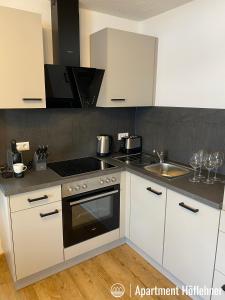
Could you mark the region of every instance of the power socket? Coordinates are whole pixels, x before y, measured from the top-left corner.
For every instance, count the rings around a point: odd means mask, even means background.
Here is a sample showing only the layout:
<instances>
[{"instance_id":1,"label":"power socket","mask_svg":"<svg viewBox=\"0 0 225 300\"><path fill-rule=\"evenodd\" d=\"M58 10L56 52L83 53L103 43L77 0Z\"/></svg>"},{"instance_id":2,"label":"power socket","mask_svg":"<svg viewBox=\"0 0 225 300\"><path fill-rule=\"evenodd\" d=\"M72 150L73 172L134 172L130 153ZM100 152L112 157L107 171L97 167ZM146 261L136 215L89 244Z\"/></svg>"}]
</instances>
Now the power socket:
<instances>
[{"instance_id":1,"label":"power socket","mask_svg":"<svg viewBox=\"0 0 225 300\"><path fill-rule=\"evenodd\" d=\"M18 151L21 152L30 150L30 147L29 142L17 142L16 145Z\"/></svg>"},{"instance_id":2,"label":"power socket","mask_svg":"<svg viewBox=\"0 0 225 300\"><path fill-rule=\"evenodd\" d=\"M118 133L118 140L119 142L122 138L129 137L129 133Z\"/></svg>"}]
</instances>

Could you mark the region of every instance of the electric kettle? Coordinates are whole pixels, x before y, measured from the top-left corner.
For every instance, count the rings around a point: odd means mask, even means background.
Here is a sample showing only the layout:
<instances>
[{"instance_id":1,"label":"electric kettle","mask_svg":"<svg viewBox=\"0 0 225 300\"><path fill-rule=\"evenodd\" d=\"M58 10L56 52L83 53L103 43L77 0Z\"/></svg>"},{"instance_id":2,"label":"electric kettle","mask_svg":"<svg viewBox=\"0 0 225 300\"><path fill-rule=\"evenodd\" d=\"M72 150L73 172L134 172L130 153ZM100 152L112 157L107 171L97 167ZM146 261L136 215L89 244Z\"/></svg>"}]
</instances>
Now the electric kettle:
<instances>
[{"instance_id":1,"label":"electric kettle","mask_svg":"<svg viewBox=\"0 0 225 300\"><path fill-rule=\"evenodd\" d=\"M97 156L98 156L102 157L107 156L111 154L112 142L112 137L108 135L101 135L97 136Z\"/></svg>"}]
</instances>

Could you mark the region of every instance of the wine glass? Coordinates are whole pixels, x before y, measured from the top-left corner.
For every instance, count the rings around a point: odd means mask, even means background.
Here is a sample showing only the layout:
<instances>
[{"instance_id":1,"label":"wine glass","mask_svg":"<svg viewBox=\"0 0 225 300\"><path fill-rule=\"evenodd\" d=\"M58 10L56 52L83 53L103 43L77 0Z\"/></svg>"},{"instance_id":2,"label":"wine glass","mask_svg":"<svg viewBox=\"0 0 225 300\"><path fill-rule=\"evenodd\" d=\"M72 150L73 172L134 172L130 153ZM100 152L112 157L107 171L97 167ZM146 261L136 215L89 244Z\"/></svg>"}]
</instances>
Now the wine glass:
<instances>
[{"instance_id":1,"label":"wine glass","mask_svg":"<svg viewBox=\"0 0 225 300\"><path fill-rule=\"evenodd\" d=\"M218 169L220 167L223 165L224 157L224 153L222 152L217 152L213 153L213 155L215 159L215 174L213 178L214 181L221 181L221 179L217 177Z\"/></svg>"},{"instance_id":2,"label":"wine glass","mask_svg":"<svg viewBox=\"0 0 225 300\"><path fill-rule=\"evenodd\" d=\"M205 167L208 171L208 176L206 180L205 179L204 183L209 184L213 184L214 182L214 180L210 178L210 174L213 169L215 168L216 162L215 156L211 153L207 154L205 154L204 159L204 165Z\"/></svg>"},{"instance_id":3,"label":"wine glass","mask_svg":"<svg viewBox=\"0 0 225 300\"><path fill-rule=\"evenodd\" d=\"M204 160L204 156L205 154L204 150L199 150L197 153L199 154L200 162L199 172L197 176L197 178L202 179L206 178L204 177L206 176L202 175L202 169Z\"/></svg>"},{"instance_id":4,"label":"wine glass","mask_svg":"<svg viewBox=\"0 0 225 300\"><path fill-rule=\"evenodd\" d=\"M190 166L194 169L194 174L193 178L190 178L189 181L193 183L199 183L200 181L200 180L196 175L197 170L200 166L200 157L198 153L194 153L191 158L189 162Z\"/></svg>"}]
</instances>

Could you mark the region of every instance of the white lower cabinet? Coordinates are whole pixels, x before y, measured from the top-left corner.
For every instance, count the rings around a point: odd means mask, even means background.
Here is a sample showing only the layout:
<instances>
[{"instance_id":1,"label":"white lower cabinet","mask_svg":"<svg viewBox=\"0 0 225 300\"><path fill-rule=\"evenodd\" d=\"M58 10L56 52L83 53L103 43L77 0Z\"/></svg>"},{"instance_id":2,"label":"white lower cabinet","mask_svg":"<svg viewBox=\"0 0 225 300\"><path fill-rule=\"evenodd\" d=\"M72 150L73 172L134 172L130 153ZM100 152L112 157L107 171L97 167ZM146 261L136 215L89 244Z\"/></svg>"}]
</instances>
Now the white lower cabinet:
<instances>
[{"instance_id":1,"label":"white lower cabinet","mask_svg":"<svg viewBox=\"0 0 225 300\"><path fill-rule=\"evenodd\" d=\"M130 182L131 174L128 172L122 172L121 174L120 193L120 238L124 238L124 237L129 239L130 231Z\"/></svg>"},{"instance_id":2,"label":"white lower cabinet","mask_svg":"<svg viewBox=\"0 0 225 300\"><path fill-rule=\"evenodd\" d=\"M44 205L33 208L20 211L11 214L15 258L16 272L17 280L24 278L62 262L64 261L63 252L63 244L62 221L62 212L61 201Z\"/></svg>"},{"instance_id":3,"label":"white lower cabinet","mask_svg":"<svg viewBox=\"0 0 225 300\"><path fill-rule=\"evenodd\" d=\"M212 300L217 299L225 299L225 212L224 209L221 213L220 228L218 240L217 252L215 270L213 287L220 290L221 295L219 296L214 296L213 295Z\"/></svg>"},{"instance_id":4,"label":"white lower cabinet","mask_svg":"<svg viewBox=\"0 0 225 300\"><path fill-rule=\"evenodd\" d=\"M218 289L218 291L220 294L221 295L216 295L216 294L212 296L211 300L217 300L222 299L220 300L224 299L223 300L225 299L225 275L224 275L221 273L217 271L215 271L213 287L214 289Z\"/></svg>"},{"instance_id":5,"label":"white lower cabinet","mask_svg":"<svg viewBox=\"0 0 225 300\"><path fill-rule=\"evenodd\" d=\"M135 175L131 175L131 204L130 227L130 240L137 246L141 249L148 255L160 264L162 264L163 247L164 231L165 211L166 203L166 188L165 188L150 181Z\"/></svg>"},{"instance_id":6,"label":"white lower cabinet","mask_svg":"<svg viewBox=\"0 0 225 300\"><path fill-rule=\"evenodd\" d=\"M223 273L225 276L225 233L221 231L219 232L218 245L217 251L216 264L216 269Z\"/></svg>"},{"instance_id":7,"label":"white lower cabinet","mask_svg":"<svg viewBox=\"0 0 225 300\"><path fill-rule=\"evenodd\" d=\"M214 267L217 241L220 211L192 199L167 189L167 207L165 233L164 256L163 264L166 269L182 282L186 285L211 288L212 284ZM205 296L204 299L209 299L211 296Z\"/></svg>"}]
</instances>

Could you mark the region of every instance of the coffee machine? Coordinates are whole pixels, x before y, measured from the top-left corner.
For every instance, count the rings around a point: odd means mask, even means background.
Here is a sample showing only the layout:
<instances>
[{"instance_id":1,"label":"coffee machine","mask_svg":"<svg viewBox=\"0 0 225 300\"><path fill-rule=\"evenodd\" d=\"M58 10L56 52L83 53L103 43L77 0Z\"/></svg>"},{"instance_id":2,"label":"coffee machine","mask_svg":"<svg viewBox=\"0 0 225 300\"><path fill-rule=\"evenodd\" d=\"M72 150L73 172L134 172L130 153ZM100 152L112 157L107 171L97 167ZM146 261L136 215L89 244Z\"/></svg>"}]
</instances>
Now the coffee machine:
<instances>
[{"instance_id":1,"label":"coffee machine","mask_svg":"<svg viewBox=\"0 0 225 300\"><path fill-rule=\"evenodd\" d=\"M11 146L11 147L7 152L7 159L8 167L12 168L13 166L13 164L20 163L22 163L23 162L22 153L20 153L17 149L16 142L17 141L13 139L10 144Z\"/></svg>"}]
</instances>

